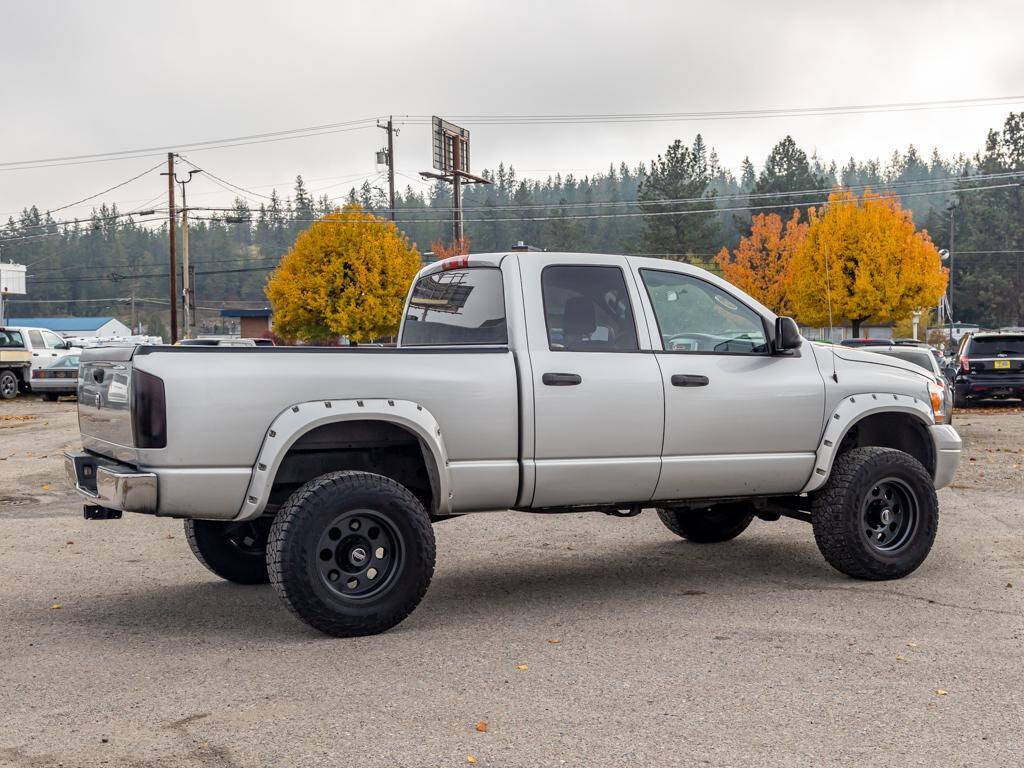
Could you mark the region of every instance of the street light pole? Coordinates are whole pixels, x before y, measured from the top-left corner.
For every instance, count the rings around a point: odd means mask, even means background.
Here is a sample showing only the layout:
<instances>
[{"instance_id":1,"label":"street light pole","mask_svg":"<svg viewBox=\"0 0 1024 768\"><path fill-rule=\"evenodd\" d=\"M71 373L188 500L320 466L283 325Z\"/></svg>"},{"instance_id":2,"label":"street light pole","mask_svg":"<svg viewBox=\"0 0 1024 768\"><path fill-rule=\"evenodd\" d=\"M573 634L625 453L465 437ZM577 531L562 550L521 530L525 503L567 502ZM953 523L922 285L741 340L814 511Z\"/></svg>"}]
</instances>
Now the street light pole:
<instances>
[{"instance_id":1,"label":"street light pole","mask_svg":"<svg viewBox=\"0 0 1024 768\"><path fill-rule=\"evenodd\" d=\"M951 353L955 352L953 335L954 329L954 319L953 308L954 288L953 284L955 271L955 253L954 249L955 227L955 213L956 207L955 204L950 206L950 238L949 251L950 271L948 285L948 299L949 325L949 344Z\"/></svg>"}]
</instances>

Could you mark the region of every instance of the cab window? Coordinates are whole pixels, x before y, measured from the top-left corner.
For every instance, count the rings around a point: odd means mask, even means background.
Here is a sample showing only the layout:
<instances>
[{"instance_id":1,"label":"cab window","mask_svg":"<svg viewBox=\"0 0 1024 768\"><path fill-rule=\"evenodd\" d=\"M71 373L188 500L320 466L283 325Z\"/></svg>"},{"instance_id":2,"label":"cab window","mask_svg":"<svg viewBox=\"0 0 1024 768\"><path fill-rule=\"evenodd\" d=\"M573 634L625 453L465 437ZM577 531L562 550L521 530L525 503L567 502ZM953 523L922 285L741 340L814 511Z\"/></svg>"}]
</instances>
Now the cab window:
<instances>
[{"instance_id":1,"label":"cab window","mask_svg":"<svg viewBox=\"0 0 1024 768\"><path fill-rule=\"evenodd\" d=\"M28 334L32 347L36 349L43 349L45 346L41 332L37 330L29 330Z\"/></svg>"},{"instance_id":2,"label":"cab window","mask_svg":"<svg viewBox=\"0 0 1024 768\"><path fill-rule=\"evenodd\" d=\"M731 354L767 354L769 350L763 318L729 293L706 281L682 273L644 269L641 276L649 296L659 328L664 350L679 352Z\"/></svg>"},{"instance_id":3,"label":"cab window","mask_svg":"<svg viewBox=\"0 0 1024 768\"><path fill-rule=\"evenodd\" d=\"M557 351L606 352L637 351L638 343L634 317L622 269L612 266L584 266L566 265L544 267L541 280L549 349Z\"/></svg>"},{"instance_id":4,"label":"cab window","mask_svg":"<svg viewBox=\"0 0 1024 768\"><path fill-rule=\"evenodd\" d=\"M507 345L507 332L502 277L499 268L474 267L465 269L436 272L420 278L414 286L406 313L401 342L402 346L483 345Z\"/></svg>"},{"instance_id":5,"label":"cab window","mask_svg":"<svg viewBox=\"0 0 1024 768\"><path fill-rule=\"evenodd\" d=\"M50 349L61 349L66 347L63 339L53 332L44 330L42 334L46 347Z\"/></svg>"}]
</instances>

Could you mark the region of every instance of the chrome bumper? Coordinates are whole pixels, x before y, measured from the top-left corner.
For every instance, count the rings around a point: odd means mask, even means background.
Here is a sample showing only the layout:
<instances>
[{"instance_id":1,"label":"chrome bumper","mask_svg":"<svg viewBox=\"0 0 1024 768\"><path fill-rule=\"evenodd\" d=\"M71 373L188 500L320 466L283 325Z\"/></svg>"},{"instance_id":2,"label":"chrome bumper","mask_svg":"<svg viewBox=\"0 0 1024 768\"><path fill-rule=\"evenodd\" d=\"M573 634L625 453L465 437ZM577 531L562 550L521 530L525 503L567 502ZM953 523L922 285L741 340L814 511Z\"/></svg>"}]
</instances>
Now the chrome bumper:
<instances>
[{"instance_id":1,"label":"chrome bumper","mask_svg":"<svg viewBox=\"0 0 1024 768\"><path fill-rule=\"evenodd\" d=\"M944 487L950 484L961 460L962 442L958 434L951 425L931 425L930 430L935 447L936 456L934 480L934 485L936 489Z\"/></svg>"},{"instance_id":2,"label":"chrome bumper","mask_svg":"<svg viewBox=\"0 0 1024 768\"><path fill-rule=\"evenodd\" d=\"M139 471L125 465L86 453L65 453L65 470L69 484L90 504L123 511L153 514L157 513L158 490L157 477L154 473Z\"/></svg>"}]
</instances>

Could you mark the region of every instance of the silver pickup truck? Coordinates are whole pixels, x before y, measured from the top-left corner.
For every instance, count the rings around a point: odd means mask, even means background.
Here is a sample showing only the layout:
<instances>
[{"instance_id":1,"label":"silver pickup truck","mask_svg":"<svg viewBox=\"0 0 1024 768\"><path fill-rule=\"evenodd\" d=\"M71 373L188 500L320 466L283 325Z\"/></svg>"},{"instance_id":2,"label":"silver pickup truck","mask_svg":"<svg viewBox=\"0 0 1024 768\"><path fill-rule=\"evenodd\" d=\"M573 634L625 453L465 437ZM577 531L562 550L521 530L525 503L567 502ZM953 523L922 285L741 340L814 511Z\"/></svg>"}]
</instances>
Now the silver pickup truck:
<instances>
[{"instance_id":1,"label":"silver pickup truck","mask_svg":"<svg viewBox=\"0 0 1024 768\"><path fill-rule=\"evenodd\" d=\"M843 574L862 579L898 579L920 566L934 542L939 517L935 489L949 483L960 460L961 440L942 419L942 391L924 370L887 356L804 342L793 319L778 316L722 279L684 263L623 256L557 253L496 253L449 259L422 269L410 290L396 348L144 346L83 351L78 412L84 451L65 456L69 480L85 498L87 518L118 518L123 511L184 518L188 541L197 558L215 574L238 583L270 582L296 616L327 633L345 637L382 632L403 620L423 598L436 559L432 523L464 513L511 509L544 513L593 511L625 517L653 507L669 531L693 543L723 542L738 535L753 521L791 517L809 522L824 558Z\"/></svg>"}]
</instances>

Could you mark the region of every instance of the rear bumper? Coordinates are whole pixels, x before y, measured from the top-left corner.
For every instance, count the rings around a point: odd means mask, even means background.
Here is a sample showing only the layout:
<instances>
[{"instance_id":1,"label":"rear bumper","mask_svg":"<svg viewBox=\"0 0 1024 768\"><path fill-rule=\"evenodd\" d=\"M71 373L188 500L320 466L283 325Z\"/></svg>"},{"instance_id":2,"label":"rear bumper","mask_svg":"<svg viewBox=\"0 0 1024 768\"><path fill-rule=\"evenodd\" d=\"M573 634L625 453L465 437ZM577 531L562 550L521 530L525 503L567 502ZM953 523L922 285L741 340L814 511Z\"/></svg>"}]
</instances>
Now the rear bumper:
<instances>
[{"instance_id":1,"label":"rear bumper","mask_svg":"<svg viewBox=\"0 0 1024 768\"><path fill-rule=\"evenodd\" d=\"M1024 377L1013 374L957 378L955 385L956 394L961 398L970 399L981 399L993 397L1024 397Z\"/></svg>"},{"instance_id":2,"label":"rear bumper","mask_svg":"<svg viewBox=\"0 0 1024 768\"><path fill-rule=\"evenodd\" d=\"M110 509L156 515L158 498L157 474L135 470L131 467L87 453L64 453L67 480L88 503Z\"/></svg>"},{"instance_id":3,"label":"rear bumper","mask_svg":"<svg viewBox=\"0 0 1024 768\"><path fill-rule=\"evenodd\" d=\"M962 450L962 441L958 434L952 426L947 424L942 424L929 427L935 448L936 457L934 479L934 485L936 489L944 487L950 484L960 463Z\"/></svg>"}]
</instances>

